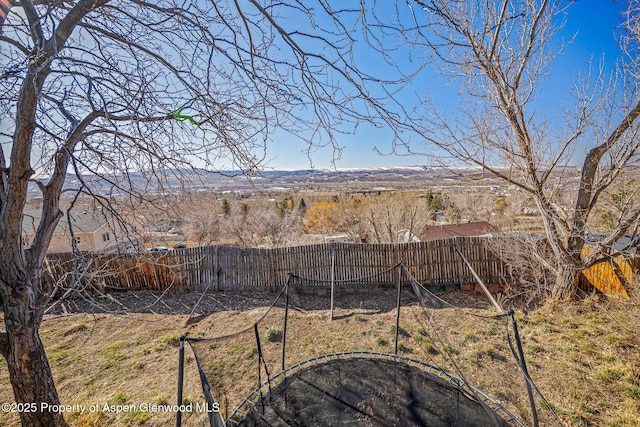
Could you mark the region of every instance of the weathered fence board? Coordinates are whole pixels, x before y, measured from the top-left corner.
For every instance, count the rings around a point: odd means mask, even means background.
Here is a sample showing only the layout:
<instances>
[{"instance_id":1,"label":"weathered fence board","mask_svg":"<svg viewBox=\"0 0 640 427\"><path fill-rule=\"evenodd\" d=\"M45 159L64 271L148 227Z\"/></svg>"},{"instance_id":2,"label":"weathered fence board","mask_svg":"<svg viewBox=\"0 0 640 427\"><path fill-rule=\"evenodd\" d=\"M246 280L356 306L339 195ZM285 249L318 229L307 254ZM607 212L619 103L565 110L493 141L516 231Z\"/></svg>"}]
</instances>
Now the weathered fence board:
<instances>
[{"instance_id":1,"label":"weathered fence board","mask_svg":"<svg viewBox=\"0 0 640 427\"><path fill-rule=\"evenodd\" d=\"M330 287L332 260L335 268L335 278L339 286L354 287L394 286L397 276L393 271L381 273L402 261L410 273L425 286L436 286L473 283L474 278L453 248L456 245L485 282L498 282L505 272L503 262L490 250L489 237L456 237L458 238L401 244L361 244L335 243L270 249L221 246L200 247L176 250L163 253L150 253L137 256L129 255L84 254L84 258L74 257L70 254L50 254L47 258L46 269L49 283L63 282L68 285L79 278L79 282L110 288L137 290L141 289L164 290L170 287L179 290L200 290L212 282L215 286L210 288L226 291L277 290L286 282L289 273L309 280L296 280L296 286L311 287ZM347 285L342 281L360 279Z\"/></svg>"}]
</instances>

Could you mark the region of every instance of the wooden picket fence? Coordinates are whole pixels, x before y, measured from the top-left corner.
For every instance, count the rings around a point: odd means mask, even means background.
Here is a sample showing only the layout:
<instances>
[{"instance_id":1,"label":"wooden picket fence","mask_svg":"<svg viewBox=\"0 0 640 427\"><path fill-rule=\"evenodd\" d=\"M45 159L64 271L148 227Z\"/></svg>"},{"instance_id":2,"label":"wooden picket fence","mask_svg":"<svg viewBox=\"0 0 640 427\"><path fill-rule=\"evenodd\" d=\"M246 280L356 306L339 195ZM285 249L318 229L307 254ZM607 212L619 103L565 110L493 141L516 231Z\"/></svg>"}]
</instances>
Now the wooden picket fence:
<instances>
[{"instance_id":1,"label":"wooden picket fence","mask_svg":"<svg viewBox=\"0 0 640 427\"><path fill-rule=\"evenodd\" d=\"M450 239L401 244L364 244L334 243L269 249L222 246L199 247L138 255L87 254L80 258L71 254L50 254L45 263L49 282L68 285L74 281L83 281L106 289L139 290L165 290L169 288L180 290L200 290L210 284L210 289L228 291L278 291L290 277L298 288L329 288L332 276L339 287L376 287L394 285L398 279L397 270L390 270L401 261L412 276L426 286L435 287L473 283L475 279L454 248L455 244L486 283L497 283L505 274L505 266L491 250L490 237L458 237Z\"/></svg>"}]
</instances>

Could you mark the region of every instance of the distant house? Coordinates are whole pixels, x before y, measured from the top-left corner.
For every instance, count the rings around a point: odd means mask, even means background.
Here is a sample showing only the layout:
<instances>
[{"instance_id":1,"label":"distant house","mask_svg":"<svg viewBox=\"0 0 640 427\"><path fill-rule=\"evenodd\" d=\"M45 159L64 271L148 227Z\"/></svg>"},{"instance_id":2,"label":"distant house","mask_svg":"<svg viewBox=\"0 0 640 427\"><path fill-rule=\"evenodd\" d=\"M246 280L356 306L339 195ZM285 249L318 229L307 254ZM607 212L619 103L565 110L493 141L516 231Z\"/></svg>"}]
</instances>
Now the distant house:
<instances>
[{"instance_id":1,"label":"distant house","mask_svg":"<svg viewBox=\"0 0 640 427\"><path fill-rule=\"evenodd\" d=\"M80 251L103 252L130 251L138 248L142 242L142 227L137 219L133 217L123 218L117 218L111 213L98 210L81 210L70 213L70 228L66 212L60 220L48 249L48 253L72 252L72 240L71 229L77 246ZM24 211L23 220L23 235L25 239L25 244L28 246L34 237L42 212L38 210Z\"/></svg>"},{"instance_id":2,"label":"distant house","mask_svg":"<svg viewBox=\"0 0 640 427\"><path fill-rule=\"evenodd\" d=\"M352 242L353 238L346 233L337 233L339 234L325 236L324 239L325 243L339 243Z\"/></svg>"},{"instance_id":3,"label":"distant house","mask_svg":"<svg viewBox=\"0 0 640 427\"><path fill-rule=\"evenodd\" d=\"M408 229L402 229L397 232L398 236L398 242L401 243L419 242L420 238L418 237Z\"/></svg>"},{"instance_id":4,"label":"distant house","mask_svg":"<svg viewBox=\"0 0 640 427\"><path fill-rule=\"evenodd\" d=\"M472 222L460 224L435 225L424 228L419 236L422 241L436 240L462 236L489 236L493 233L499 233L500 231L497 227L487 222Z\"/></svg>"}]
</instances>

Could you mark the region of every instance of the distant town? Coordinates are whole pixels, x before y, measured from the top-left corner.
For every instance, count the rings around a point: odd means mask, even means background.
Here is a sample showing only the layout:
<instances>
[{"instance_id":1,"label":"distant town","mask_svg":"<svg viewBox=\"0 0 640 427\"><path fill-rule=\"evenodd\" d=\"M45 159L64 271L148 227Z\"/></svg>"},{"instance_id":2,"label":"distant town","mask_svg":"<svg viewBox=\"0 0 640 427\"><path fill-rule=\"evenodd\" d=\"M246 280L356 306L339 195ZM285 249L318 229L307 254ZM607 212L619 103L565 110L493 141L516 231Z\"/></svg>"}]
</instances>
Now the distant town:
<instances>
[{"instance_id":1,"label":"distant town","mask_svg":"<svg viewBox=\"0 0 640 427\"><path fill-rule=\"evenodd\" d=\"M479 225L467 227L472 233L497 232L542 232L540 217L534 202L525 192L495 176L473 168L416 167L404 167L330 170L266 171L245 176L239 172L167 171L151 180L138 172L125 177L68 176L62 204L64 210L73 203L72 228L64 217L49 251L64 252L73 250L68 231L73 228L76 248L83 251L156 250L223 244L247 247L275 247L335 241L373 243L390 243L423 240L438 226L455 227L470 223ZM25 234L33 233L38 218L38 190L34 186L31 190L29 209L25 218ZM575 183L579 176L576 168L566 168L552 180L558 194ZM123 197L123 188L131 188L151 199L137 203L134 197ZM72 197L82 185L84 193L96 194L101 203L84 196ZM113 211L128 213L118 220L114 220ZM572 209L568 201L566 210Z\"/></svg>"}]
</instances>

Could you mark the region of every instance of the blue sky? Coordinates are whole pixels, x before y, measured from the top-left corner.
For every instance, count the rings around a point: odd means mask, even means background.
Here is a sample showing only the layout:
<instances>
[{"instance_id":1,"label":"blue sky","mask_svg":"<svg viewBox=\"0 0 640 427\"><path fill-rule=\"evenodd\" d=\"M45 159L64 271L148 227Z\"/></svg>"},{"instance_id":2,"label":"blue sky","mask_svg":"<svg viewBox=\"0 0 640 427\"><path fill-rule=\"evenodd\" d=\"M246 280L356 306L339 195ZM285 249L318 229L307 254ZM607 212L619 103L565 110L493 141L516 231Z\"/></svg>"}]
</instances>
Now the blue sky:
<instances>
[{"instance_id":1,"label":"blue sky","mask_svg":"<svg viewBox=\"0 0 640 427\"><path fill-rule=\"evenodd\" d=\"M586 70L592 57L599 59L603 53L608 65L612 65L619 56L618 43L614 34L621 21L621 11L627 7L627 0L576 0L567 8L567 21L560 38L573 41L553 64L539 96L540 114L551 116L557 115L558 106L571 101L570 92L575 77L580 70ZM368 126L363 124L356 129L343 129L346 133L337 133L337 144L343 147L340 158L336 159L337 154L331 147L317 148L308 156L305 152L308 147L304 142L282 132L270 135L271 139L267 144L266 160L263 166L267 169L350 168L412 166L429 164L428 157L417 155L404 156L396 155L381 155L375 149L388 154L391 150L392 132L389 128ZM416 95L429 96L441 111L454 111L456 103L462 99L451 87L445 89L446 79L435 75L434 70L426 69L402 97L403 105L408 108L415 103ZM365 59L360 64L368 70L374 70L381 64L373 62L368 52L359 50L360 59ZM407 59L399 57L397 63L411 71L417 67L417 62L409 63ZM425 151L425 147L418 138L413 137L412 149L417 152ZM388 8L396 2L377 1L375 7ZM289 24L295 25L300 22L299 17L291 17Z\"/></svg>"},{"instance_id":2,"label":"blue sky","mask_svg":"<svg viewBox=\"0 0 640 427\"><path fill-rule=\"evenodd\" d=\"M564 52L554 62L538 99L547 111L540 111L553 117L555 111L561 103L570 102L570 92L574 79L578 72L587 70L591 57L599 59L603 54L607 65L612 65L620 54L615 33L621 21L621 13L627 6L627 1L597 0L576 0L567 10L567 23L559 37L574 41L566 46ZM423 165L428 162L427 158L419 155L403 156L392 155L383 156L375 152L374 147L378 147L382 152L390 152L392 133L389 129L360 126L353 135L340 135L338 142L343 148L342 157L332 165L333 150L329 148L320 148L311 154L311 162L303 151L307 148L303 142L290 139L285 136L269 144L267 151L267 169L286 169L327 168L333 167L344 168L381 167ZM444 79L435 79L428 71L414 84L419 92L422 87L429 88L429 94L436 104L450 107L456 99L451 99L452 92L439 87L444 83ZM414 140L415 151L425 150L419 141Z\"/></svg>"}]
</instances>

